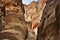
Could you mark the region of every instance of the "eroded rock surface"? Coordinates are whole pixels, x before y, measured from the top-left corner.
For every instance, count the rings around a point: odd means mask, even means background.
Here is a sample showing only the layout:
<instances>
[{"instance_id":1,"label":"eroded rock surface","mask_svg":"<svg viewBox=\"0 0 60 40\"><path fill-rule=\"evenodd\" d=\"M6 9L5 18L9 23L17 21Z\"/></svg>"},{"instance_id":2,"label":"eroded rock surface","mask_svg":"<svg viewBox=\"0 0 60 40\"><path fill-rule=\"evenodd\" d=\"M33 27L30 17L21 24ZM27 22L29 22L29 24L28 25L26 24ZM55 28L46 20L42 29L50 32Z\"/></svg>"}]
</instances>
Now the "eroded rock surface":
<instances>
[{"instance_id":1,"label":"eroded rock surface","mask_svg":"<svg viewBox=\"0 0 60 40\"><path fill-rule=\"evenodd\" d=\"M1 0L0 2L0 4L1 2L0 7L5 9L4 10L3 12L1 8L1 10L3 14L2 17L2 27L3 27L1 32L0 33L0 39L3 40L7 39L12 40L24 40L26 35L26 31L27 31L26 25L24 21L24 13L22 5L23 7L23 5L21 0Z\"/></svg>"},{"instance_id":2,"label":"eroded rock surface","mask_svg":"<svg viewBox=\"0 0 60 40\"><path fill-rule=\"evenodd\" d=\"M59 32L60 28L60 21L59 23L60 17L59 19L60 11L59 13L60 7L60 2L59 4L60 0L47 0L46 5L43 12L41 22L40 28L39 26L38 30L38 35L36 36L38 36L37 40L60 40L60 36L59 38L60 34Z\"/></svg>"},{"instance_id":3,"label":"eroded rock surface","mask_svg":"<svg viewBox=\"0 0 60 40\"><path fill-rule=\"evenodd\" d=\"M25 4L25 12L24 17L25 15L25 21L30 22L31 22L31 26L29 27L28 25L28 36L27 40L36 40L37 34L37 27L39 26L40 22L40 14L38 14L37 9L37 2L34 1L32 2L28 5L26 6Z\"/></svg>"}]
</instances>

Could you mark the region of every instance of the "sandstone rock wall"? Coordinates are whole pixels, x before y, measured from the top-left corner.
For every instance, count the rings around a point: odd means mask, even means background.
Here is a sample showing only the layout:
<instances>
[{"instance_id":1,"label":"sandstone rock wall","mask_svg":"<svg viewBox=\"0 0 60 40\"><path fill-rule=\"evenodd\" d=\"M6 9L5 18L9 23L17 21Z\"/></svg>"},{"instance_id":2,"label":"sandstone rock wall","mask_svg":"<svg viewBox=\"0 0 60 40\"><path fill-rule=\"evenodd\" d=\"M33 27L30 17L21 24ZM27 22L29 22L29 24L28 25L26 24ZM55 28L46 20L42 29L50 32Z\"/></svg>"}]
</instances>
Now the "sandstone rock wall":
<instances>
[{"instance_id":1,"label":"sandstone rock wall","mask_svg":"<svg viewBox=\"0 0 60 40\"><path fill-rule=\"evenodd\" d=\"M60 28L59 30L60 27L59 24L60 26L59 22L59 18L60 20L59 15L60 15L58 11L56 10L60 10L59 9L57 5L59 5L59 1L59 0L47 0L47 2L42 15L41 24L38 29L38 33L37 38L38 36L37 40L60 40L59 37L60 39L59 35L60 36L59 32ZM59 6L59 7L60 7L60 6Z\"/></svg>"},{"instance_id":2,"label":"sandstone rock wall","mask_svg":"<svg viewBox=\"0 0 60 40\"><path fill-rule=\"evenodd\" d=\"M27 26L28 28L28 35L27 40L36 40L37 30L37 28L40 22L39 20L39 16L40 16L37 12L36 5L37 7L37 3L34 1L29 4L30 5L25 6L25 13L24 17L25 15L25 20L26 22L30 22L31 24L31 26Z\"/></svg>"},{"instance_id":3,"label":"sandstone rock wall","mask_svg":"<svg viewBox=\"0 0 60 40\"><path fill-rule=\"evenodd\" d=\"M59 12L60 8L60 2L59 4L60 1L58 0L38 0L38 5L37 2L34 1L32 2L28 5L22 4L22 0L0 0L0 40L36 40L37 37L37 40L60 40L60 16L59 18L60 14L60 10ZM38 31L37 33L37 29L38 27Z\"/></svg>"},{"instance_id":4,"label":"sandstone rock wall","mask_svg":"<svg viewBox=\"0 0 60 40\"><path fill-rule=\"evenodd\" d=\"M26 31L27 31L26 25L24 21L24 9L23 11L24 8L23 7L22 0L1 0L0 3L1 10L3 15L1 16L2 20L2 31L0 31L0 40L6 40L4 39L8 40L6 39L11 40L24 40L26 35ZM3 8L4 8L4 9L3 10ZM1 13L1 12L0 11L0 13Z\"/></svg>"}]
</instances>

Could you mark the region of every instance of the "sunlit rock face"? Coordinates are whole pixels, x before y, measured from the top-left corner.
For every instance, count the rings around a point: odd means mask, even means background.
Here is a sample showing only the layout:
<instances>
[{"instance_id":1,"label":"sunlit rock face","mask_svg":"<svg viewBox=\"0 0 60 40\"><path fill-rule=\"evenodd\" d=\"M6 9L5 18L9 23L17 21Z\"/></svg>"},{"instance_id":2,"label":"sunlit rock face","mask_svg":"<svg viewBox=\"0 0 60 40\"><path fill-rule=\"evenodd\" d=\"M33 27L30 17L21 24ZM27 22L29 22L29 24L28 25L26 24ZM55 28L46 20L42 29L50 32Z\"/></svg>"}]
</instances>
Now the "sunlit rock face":
<instances>
[{"instance_id":1,"label":"sunlit rock face","mask_svg":"<svg viewBox=\"0 0 60 40\"><path fill-rule=\"evenodd\" d=\"M38 11L38 12L40 15L40 19L41 21L43 11L46 5L46 1L48 0L39 0L37 5Z\"/></svg>"},{"instance_id":2,"label":"sunlit rock face","mask_svg":"<svg viewBox=\"0 0 60 40\"><path fill-rule=\"evenodd\" d=\"M31 22L32 25L29 27L28 25L28 39L26 40L36 40L37 30L37 28L40 22L40 14L38 14L37 9L37 2L34 1L29 4L30 5L25 6L25 12L24 17L25 15L25 21L27 22Z\"/></svg>"},{"instance_id":3,"label":"sunlit rock face","mask_svg":"<svg viewBox=\"0 0 60 40\"><path fill-rule=\"evenodd\" d=\"M32 2L27 6L25 12L26 10L25 15L28 15L26 16L25 16L25 20L28 21L32 21L32 17L31 19L32 13L33 15L36 14L36 3L34 2ZM33 10L33 11L32 12L32 10Z\"/></svg>"},{"instance_id":4,"label":"sunlit rock face","mask_svg":"<svg viewBox=\"0 0 60 40\"><path fill-rule=\"evenodd\" d=\"M6 39L13 40L24 40L25 39L26 29L27 31L26 25L24 21L24 11L22 5L23 7L22 1L20 0L1 0L0 2L2 2L1 5L3 2L3 6L0 6L0 7L4 8L3 14L4 12L5 14L6 15L2 16L2 23L3 23L2 27L3 27L1 32L0 33L0 39L2 40ZM1 10L2 10L2 9L1 8Z\"/></svg>"}]
</instances>

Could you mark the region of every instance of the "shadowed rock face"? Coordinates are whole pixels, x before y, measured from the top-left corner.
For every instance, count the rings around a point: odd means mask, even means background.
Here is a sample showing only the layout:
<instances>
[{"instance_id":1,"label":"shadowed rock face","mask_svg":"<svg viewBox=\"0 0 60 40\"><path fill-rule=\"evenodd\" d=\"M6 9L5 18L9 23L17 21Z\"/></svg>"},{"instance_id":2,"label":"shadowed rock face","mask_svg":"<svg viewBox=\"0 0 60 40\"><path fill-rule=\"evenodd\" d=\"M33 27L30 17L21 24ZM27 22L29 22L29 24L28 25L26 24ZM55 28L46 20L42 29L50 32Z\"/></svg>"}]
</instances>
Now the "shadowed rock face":
<instances>
[{"instance_id":1,"label":"shadowed rock face","mask_svg":"<svg viewBox=\"0 0 60 40\"><path fill-rule=\"evenodd\" d=\"M10 38L15 37L19 40L24 40L24 39L26 32L27 28L26 30L26 24L22 21L20 21L20 15L16 14L11 14L13 15L9 15L5 16L5 21L6 25L5 26L2 30L1 33L5 36L6 35L6 36L10 36L12 37ZM4 32L5 34L5 35L3 34ZM7 34L8 34L9 35L7 35ZM2 36L2 35L1 34L1 36ZM12 40L13 40L13 39L12 38Z\"/></svg>"},{"instance_id":2,"label":"shadowed rock face","mask_svg":"<svg viewBox=\"0 0 60 40\"><path fill-rule=\"evenodd\" d=\"M59 23L60 17L59 19L60 11L59 13L60 7L60 2L59 4L60 0L59 1L57 0L47 0L47 2L42 15L41 24L39 28L38 29L38 36L37 40L60 40L60 36L59 38L60 34L59 32L60 28L60 21Z\"/></svg>"},{"instance_id":3,"label":"shadowed rock face","mask_svg":"<svg viewBox=\"0 0 60 40\"><path fill-rule=\"evenodd\" d=\"M22 5L23 5L21 0L2 0L0 1L1 5L0 3L1 11L3 7L4 9L5 10L1 12L4 14L5 12L5 16L2 16L2 27L3 27L1 32L0 33L0 39L3 40L7 39L12 40L24 40L25 38L26 32L27 30L26 25L24 21L24 13ZM3 4L2 5L2 3L3 3Z\"/></svg>"}]
</instances>

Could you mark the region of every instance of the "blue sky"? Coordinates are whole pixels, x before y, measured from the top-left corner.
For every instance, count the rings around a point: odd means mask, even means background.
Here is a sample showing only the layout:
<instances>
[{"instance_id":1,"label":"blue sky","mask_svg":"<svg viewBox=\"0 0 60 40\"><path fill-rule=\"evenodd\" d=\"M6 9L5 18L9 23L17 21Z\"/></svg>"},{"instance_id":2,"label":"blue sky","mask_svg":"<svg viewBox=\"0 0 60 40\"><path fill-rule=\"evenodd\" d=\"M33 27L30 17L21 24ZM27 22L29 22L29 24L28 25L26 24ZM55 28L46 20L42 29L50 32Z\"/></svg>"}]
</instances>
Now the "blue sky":
<instances>
[{"instance_id":1,"label":"blue sky","mask_svg":"<svg viewBox=\"0 0 60 40\"><path fill-rule=\"evenodd\" d=\"M38 1L36 0L22 0L22 3L27 5L33 1Z\"/></svg>"}]
</instances>

